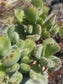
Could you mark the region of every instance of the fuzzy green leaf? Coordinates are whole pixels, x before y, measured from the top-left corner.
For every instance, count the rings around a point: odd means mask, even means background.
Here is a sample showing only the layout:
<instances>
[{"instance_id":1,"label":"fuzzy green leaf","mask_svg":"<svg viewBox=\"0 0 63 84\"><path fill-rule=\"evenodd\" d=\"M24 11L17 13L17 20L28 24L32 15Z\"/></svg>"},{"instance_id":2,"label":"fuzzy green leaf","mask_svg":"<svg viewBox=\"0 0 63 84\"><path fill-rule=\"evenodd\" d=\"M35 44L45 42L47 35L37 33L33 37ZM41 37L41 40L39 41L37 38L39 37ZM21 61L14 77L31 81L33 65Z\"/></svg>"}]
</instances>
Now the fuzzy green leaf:
<instances>
[{"instance_id":1,"label":"fuzzy green leaf","mask_svg":"<svg viewBox=\"0 0 63 84\"><path fill-rule=\"evenodd\" d=\"M59 45L56 43L48 43L45 50L45 56L48 57L55 54L56 53L60 50Z\"/></svg>"},{"instance_id":2,"label":"fuzzy green leaf","mask_svg":"<svg viewBox=\"0 0 63 84\"><path fill-rule=\"evenodd\" d=\"M24 50L26 48L30 49L29 50L29 52L30 54L33 50L35 46L35 42L34 41L30 39L26 39L25 42Z\"/></svg>"},{"instance_id":3,"label":"fuzzy green leaf","mask_svg":"<svg viewBox=\"0 0 63 84\"><path fill-rule=\"evenodd\" d=\"M31 6L27 7L25 7L24 10L25 15L28 21L29 21L34 24L35 23L36 23L38 16L38 11L35 7Z\"/></svg>"},{"instance_id":4,"label":"fuzzy green leaf","mask_svg":"<svg viewBox=\"0 0 63 84\"><path fill-rule=\"evenodd\" d=\"M15 16L17 20L17 21L21 23L23 20L24 15L24 11L21 9L16 9L15 12Z\"/></svg>"},{"instance_id":5,"label":"fuzzy green leaf","mask_svg":"<svg viewBox=\"0 0 63 84\"><path fill-rule=\"evenodd\" d=\"M32 0L31 3L36 7L42 7L43 5L43 4L42 0Z\"/></svg>"}]
</instances>

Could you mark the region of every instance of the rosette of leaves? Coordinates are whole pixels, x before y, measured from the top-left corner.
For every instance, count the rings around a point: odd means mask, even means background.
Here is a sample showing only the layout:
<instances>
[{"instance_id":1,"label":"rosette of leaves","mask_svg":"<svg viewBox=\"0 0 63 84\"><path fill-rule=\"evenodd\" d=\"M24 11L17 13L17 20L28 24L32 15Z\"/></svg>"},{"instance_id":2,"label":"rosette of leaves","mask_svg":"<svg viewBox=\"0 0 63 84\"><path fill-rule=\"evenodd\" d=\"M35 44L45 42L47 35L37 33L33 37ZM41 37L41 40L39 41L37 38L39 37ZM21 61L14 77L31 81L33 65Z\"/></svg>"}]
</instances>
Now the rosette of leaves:
<instances>
[{"instance_id":1,"label":"rosette of leaves","mask_svg":"<svg viewBox=\"0 0 63 84\"><path fill-rule=\"evenodd\" d=\"M55 53L57 53L60 50L60 48L57 43L55 42L56 41L50 38L45 40L43 44L45 46L43 47L43 54L42 55L44 56L42 57L41 62L42 62L42 59L43 59L43 61L45 61L46 63L45 64L47 64L46 68L48 66L49 68L52 68L55 71L58 70L62 66L61 60L58 57L54 56ZM47 64L47 59L49 63ZM50 64L52 65L50 66ZM49 50L49 49L51 49ZM55 59L53 60L53 59ZM55 47L55 48L54 48ZM51 51L50 51L51 50ZM42 64L42 63L41 64ZM49 65L48 65L49 64ZM57 65L58 64L58 65Z\"/></svg>"},{"instance_id":2,"label":"rosette of leaves","mask_svg":"<svg viewBox=\"0 0 63 84\"><path fill-rule=\"evenodd\" d=\"M48 16L47 15L48 9L45 5L44 7L42 0L31 0L31 3L26 5L26 6L23 7L25 8L15 10L15 17L13 22L16 28L15 27L15 31L19 33L20 34L20 38L26 39L25 38L29 39L30 38L34 40L35 41L37 41L41 38L46 39L50 37L55 37L56 35L59 31L59 27L56 23L55 21L56 17L57 16L53 14L53 13Z\"/></svg>"},{"instance_id":3,"label":"rosette of leaves","mask_svg":"<svg viewBox=\"0 0 63 84\"><path fill-rule=\"evenodd\" d=\"M43 83L48 84L48 75L47 71L49 71L46 69L51 69L55 71L59 69L61 66L61 62L59 58L54 56L54 54L58 52L59 50L59 45L51 38L44 40L43 44L39 44L37 45L33 40L29 39L24 40L20 39L19 40L16 44L11 45L12 49L11 47L11 52L9 53L10 54L2 57L1 56L1 61L0 61L1 63L0 68L1 66L0 70L1 74L0 73L0 78L3 78L7 73L10 78L6 81L11 84L13 83L18 84L22 81L23 77L23 74L27 74L28 72L30 74L30 78L25 84L31 83L36 84L38 84ZM9 37L6 38L9 39ZM2 41L1 45L3 43ZM2 83L4 82L2 81L1 81ZM11 41L10 42L11 44Z\"/></svg>"},{"instance_id":4,"label":"rosette of leaves","mask_svg":"<svg viewBox=\"0 0 63 84\"><path fill-rule=\"evenodd\" d=\"M59 68L60 70L61 64L62 66L61 61L58 57L54 56L54 54L58 52L60 50L59 45L55 42L56 41L51 38L48 38L50 39L46 39L43 43L43 47L42 44L36 45L32 55L34 60L33 59L33 64L30 66L32 66L30 72L30 79L24 84L33 84L31 83L36 84L40 84L41 83L48 84L48 75L47 71L49 71L46 69L54 70L52 71L57 71Z\"/></svg>"},{"instance_id":5,"label":"rosette of leaves","mask_svg":"<svg viewBox=\"0 0 63 84\"><path fill-rule=\"evenodd\" d=\"M4 77L4 75L9 74L7 75L11 78L8 79L8 83L11 84L15 84L13 83L17 84L22 83L23 76L24 77L27 73L27 75L29 74L30 75L30 79L24 84L38 84L42 83L44 84L48 84L48 69L51 69L55 71L59 69L61 66L61 62L59 58L54 56L54 54L58 52L60 50L59 46L55 41L55 40L51 38L44 40L43 44L38 44L34 41L38 41L40 38L43 32L41 31L43 30L45 31L47 26L45 27L44 27L47 23L48 21L49 23L51 16L52 18L52 15L48 16L48 19L43 13L42 8L43 4L39 3L40 4L35 4L39 2L37 1L39 0L32 0L32 4L34 5L28 5L21 10L22 9L17 9L17 11L15 11L15 21L16 21L14 25L10 26L8 30L7 31L7 39L9 39L9 43L7 44L11 44L11 52L5 56L4 55L3 53L3 57L1 57L1 61L2 65L1 68L3 67L4 69L5 70L1 69L0 72L3 70L2 74L0 75ZM1 49L2 48L0 52L2 52L2 54L4 49L4 52L7 48L5 47L9 45L6 45L7 41L3 39L0 45ZM49 31L51 31L55 28L50 29L50 27L46 29ZM53 20L52 19L53 23L51 23L51 25L55 24ZM43 0L40 0L40 3L41 1ZM34 2L36 1L36 3ZM41 20L40 18L41 16ZM2 47L1 45L2 43ZM3 45L4 43L5 45Z\"/></svg>"},{"instance_id":6,"label":"rosette of leaves","mask_svg":"<svg viewBox=\"0 0 63 84\"><path fill-rule=\"evenodd\" d=\"M10 39L8 36L2 35L0 37L1 40L0 45L1 50L0 51L1 51L0 56L0 60L1 58L0 63L0 79L1 79L3 80L0 80L1 83L4 83L2 82L7 83L11 83L9 84L13 83L18 84L22 81L23 75L22 77L22 73L28 73L31 68L29 64L30 63L34 60L31 58L31 54L36 44L35 43L33 40L29 39L24 40L20 39L20 40L15 43L17 44L13 44L11 45L12 40L11 42ZM7 73L10 78L7 80L4 79L4 75L5 77L7 75ZM6 54L4 54L5 51ZM11 51L10 53L8 52ZM7 49L6 47L7 45Z\"/></svg>"}]
</instances>

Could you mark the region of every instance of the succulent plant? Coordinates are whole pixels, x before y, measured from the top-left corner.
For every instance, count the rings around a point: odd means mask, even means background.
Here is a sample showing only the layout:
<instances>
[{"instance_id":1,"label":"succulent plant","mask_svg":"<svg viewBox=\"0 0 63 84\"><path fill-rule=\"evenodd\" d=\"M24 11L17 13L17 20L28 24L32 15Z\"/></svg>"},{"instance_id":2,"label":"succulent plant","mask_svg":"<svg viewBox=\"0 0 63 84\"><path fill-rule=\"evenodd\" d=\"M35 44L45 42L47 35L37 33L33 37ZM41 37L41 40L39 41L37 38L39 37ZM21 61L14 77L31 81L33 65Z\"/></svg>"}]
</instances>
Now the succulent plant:
<instances>
[{"instance_id":1,"label":"succulent plant","mask_svg":"<svg viewBox=\"0 0 63 84\"><path fill-rule=\"evenodd\" d=\"M47 16L43 22L42 26L43 30L42 29L43 34L42 32L42 37L45 39L51 37L55 37L55 36L59 31L59 27L55 22L56 16L54 14L50 14L48 17Z\"/></svg>"},{"instance_id":2,"label":"succulent plant","mask_svg":"<svg viewBox=\"0 0 63 84\"><path fill-rule=\"evenodd\" d=\"M30 71L30 76L32 80L39 83L45 80L40 66L38 65L34 66Z\"/></svg>"},{"instance_id":3,"label":"succulent plant","mask_svg":"<svg viewBox=\"0 0 63 84\"><path fill-rule=\"evenodd\" d=\"M44 84L48 84L48 69L56 71L57 70L61 67L61 60L57 57L54 56L60 49L59 45L56 42L53 38L49 38L49 37L53 37L52 34L54 35L55 34L58 32L59 28L58 26L58 30L57 30L56 26L57 27L55 23L55 17L53 18L52 19L53 15L52 13L51 15L47 17L47 15L43 13L42 9L43 5L42 0L40 0L40 1L39 5L38 2L39 0L32 0L32 4L28 5L22 9L17 9L15 12L15 17L14 19L15 23L9 27L6 34L7 34L7 36L3 35L0 36L0 50L1 62L0 60L1 66L0 71L1 75L0 77L2 80L2 77L6 76L8 73L9 79L7 80L8 84L19 84L23 82L21 82L23 78L24 73L25 74L30 74L30 79L24 84L38 84L42 83ZM41 38L47 39L42 42L44 43L37 44L37 41ZM4 82L5 84L5 81L1 81L2 83Z\"/></svg>"},{"instance_id":4,"label":"succulent plant","mask_svg":"<svg viewBox=\"0 0 63 84\"><path fill-rule=\"evenodd\" d=\"M20 57L20 53L18 48L16 48L16 49L12 51L12 53L8 56L3 57L2 62L4 66L10 66L14 64L19 61Z\"/></svg>"},{"instance_id":5,"label":"succulent plant","mask_svg":"<svg viewBox=\"0 0 63 84\"><path fill-rule=\"evenodd\" d=\"M0 35L0 57L2 57L8 55L9 55L9 54L11 51L11 43L9 38L8 37L4 35Z\"/></svg>"},{"instance_id":6,"label":"succulent plant","mask_svg":"<svg viewBox=\"0 0 63 84\"><path fill-rule=\"evenodd\" d=\"M44 44L45 46L44 45L43 56L46 56L46 57L53 55L53 54L57 53L60 50L60 48L56 42L53 42L55 40L51 41L50 43L48 42L48 43L46 43L48 39L45 40ZM53 40L49 38L49 40ZM50 51L50 52L47 52ZM46 48L45 48L46 47ZM52 51L51 50L52 50Z\"/></svg>"},{"instance_id":7,"label":"succulent plant","mask_svg":"<svg viewBox=\"0 0 63 84\"><path fill-rule=\"evenodd\" d=\"M32 81L33 84L37 84L36 83L38 84L42 82L43 83L48 84L48 75L47 71L45 71L43 70L47 68L50 69L51 69L55 71L59 69L61 66L61 61L58 57L52 56L60 50L59 46L54 39L51 38L44 40L43 44L36 44L32 39L28 39L24 40L20 39L17 43L13 45L12 43L11 47L11 51L10 54L1 58L1 64L2 64L0 72L1 72L1 74L0 78L4 77L7 73L9 76L12 75L9 80L6 81L10 84L14 83L17 84L19 84L22 80L22 74L30 73L30 78L31 78L30 80L25 83L27 83L31 81ZM9 38L8 36L7 38ZM43 68L44 65L44 69Z\"/></svg>"},{"instance_id":8,"label":"succulent plant","mask_svg":"<svg viewBox=\"0 0 63 84\"><path fill-rule=\"evenodd\" d=\"M35 42L31 39L26 39L25 42L26 46L25 44L24 49L27 48L29 49L29 52L30 54L33 50L35 46Z\"/></svg>"},{"instance_id":9,"label":"succulent plant","mask_svg":"<svg viewBox=\"0 0 63 84\"><path fill-rule=\"evenodd\" d=\"M27 32L28 34L32 34L33 30L33 26L32 25L28 25Z\"/></svg>"},{"instance_id":10,"label":"succulent plant","mask_svg":"<svg viewBox=\"0 0 63 84\"><path fill-rule=\"evenodd\" d=\"M18 84L22 81L22 79L23 77L21 73L19 72L15 72L9 80L9 84L13 84L11 83L15 84L13 83Z\"/></svg>"},{"instance_id":11,"label":"succulent plant","mask_svg":"<svg viewBox=\"0 0 63 84\"><path fill-rule=\"evenodd\" d=\"M29 72L31 68L30 65L23 63L21 63L20 66L20 72L23 73Z\"/></svg>"},{"instance_id":12,"label":"succulent plant","mask_svg":"<svg viewBox=\"0 0 63 84\"><path fill-rule=\"evenodd\" d=\"M31 3L36 7L42 7L43 3L42 0L32 0Z\"/></svg>"},{"instance_id":13,"label":"succulent plant","mask_svg":"<svg viewBox=\"0 0 63 84\"><path fill-rule=\"evenodd\" d=\"M1 78L6 75L6 70L5 72L6 68L5 65L4 67L2 63L0 63L0 78Z\"/></svg>"},{"instance_id":14,"label":"succulent plant","mask_svg":"<svg viewBox=\"0 0 63 84\"><path fill-rule=\"evenodd\" d=\"M53 40L52 38L47 39L43 42L43 51L42 51L42 56L40 60L41 65L44 64L44 66L49 68L56 68L54 70L58 70L61 67L62 64L60 60L58 57L52 56L60 50L60 48L59 45L56 43L55 40ZM58 60L55 62L55 60ZM58 64L57 66L56 63ZM51 44L49 45L49 44ZM53 60L53 59L55 59ZM58 66L58 65L60 65ZM55 47L55 48L54 47ZM53 48L54 48L54 49ZM50 50L49 50L50 49ZM58 63L57 63L58 62ZM50 64L51 64L51 65Z\"/></svg>"},{"instance_id":15,"label":"succulent plant","mask_svg":"<svg viewBox=\"0 0 63 84\"><path fill-rule=\"evenodd\" d=\"M33 60L30 56L26 56L22 58L21 61L22 63L26 63L27 64L33 62Z\"/></svg>"},{"instance_id":16,"label":"succulent plant","mask_svg":"<svg viewBox=\"0 0 63 84\"><path fill-rule=\"evenodd\" d=\"M24 40L20 39L17 43L16 45L19 49L23 49L23 48L25 44Z\"/></svg>"},{"instance_id":17,"label":"succulent plant","mask_svg":"<svg viewBox=\"0 0 63 84\"><path fill-rule=\"evenodd\" d=\"M17 43L19 40L19 35L16 31L15 33L15 26L12 26L8 29L7 33L8 31L8 35L12 43L13 44Z\"/></svg>"},{"instance_id":18,"label":"succulent plant","mask_svg":"<svg viewBox=\"0 0 63 84\"><path fill-rule=\"evenodd\" d=\"M62 65L61 61L58 57L52 56L48 58L53 59L51 60L55 62L55 67L53 68L55 72L56 71L59 70Z\"/></svg>"},{"instance_id":19,"label":"succulent plant","mask_svg":"<svg viewBox=\"0 0 63 84\"><path fill-rule=\"evenodd\" d=\"M15 19L18 19L15 21L19 21L17 22L21 23L23 19L22 19L24 15L24 14L23 10L20 10L16 9L15 12ZM19 17L18 15L19 13Z\"/></svg>"},{"instance_id":20,"label":"succulent plant","mask_svg":"<svg viewBox=\"0 0 63 84\"><path fill-rule=\"evenodd\" d=\"M16 23L18 28L15 29L19 29L20 30L18 30L15 32L21 31L23 32L18 33L20 34L21 33L22 34L22 38L21 35L20 36L22 39L24 37L28 39L30 38L34 40L35 41L37 41L41 38L46 39L50 37L55 37L55 36L59 31L59 27L55 21L56 19L56 14L55 16L52 12L51 14L47 16L46 12L47 13L48 12L44 9L47 9L47 7L43 5L43 4L42 0L31 0L31 3L26 5L23 9L17 9L15 14L15 20L14 18L15 25ZM20 27L20 29L19 28L18 24L22 25ZM18 21L16 18L21 16L21 18L18 18ZM18 14L19 12L19 15L16 15L16 13ZM38 3L39 1L39 5ZM24 33L25 31L25 35Z\"/></svg>"},{"instance_id":21,"label":"succulent plant","mask_svg":"<svg viewBox=\"0 0 63 84\"><path fill-rule=\"evenodd\" d=\"M55 62L50 59L46 58L47 57L42 57L40 60L41 65L43 66L43 65L48 68L54 68L55 66Z\"/></svg>"},{"instance_id":22,"label":"succulent plant","mask_svg":"<svg viewBox=\"0 0 63 84\"><path fill-rule=\"evenodd\" d=\"M21 58L22 58L28 55L29 53L29 49L27 47L25 50L24 48L21 52Z\"/></svg>"},{"instance_id":23,"label":"succulent plant","mask_svg":"<svg viewBox=\"0 0 63 84\"><path fill-rule=\"evenodd\" d=\"M16 64L15 64L10 67L6 68L6 72L8 73L12 73L18 70L19 70L20 66L17 62Z\"/></svg>"},{"instance_id":24,"label":"succulent plant","mask_svg":"<svg viewBox=\"0 0 63 84\"><path fill-rule=\"evenodd\" d=\"M29 21L33 23L35 23L37 21L38 15L38 10L34 7L32 5L30 6L26 6L28 7L24 8L24 12L27 19Z\"/></svg>"},{"instance_id":25,"label":"succulent plant","mask_svg":"<svg viewBox=\"0 0 63 84\"><path fill-rule=\"evenodd\" d=\"M37 44L33 52L33 56L34 56L38 59L42 58L41 57L43 46L44 45L39 44L38 46Z\"/></svg>"},{"instance_id":26,"label":"succulent plant","mask_svg":"<svg viewBox=\"0 0 63 84\"><path fill-rule=\"evenodd\" d=\"M8 84L9 77L10 76L6 75L2 78L0 78L0 84Z\"/></svg>"}]
</instances>

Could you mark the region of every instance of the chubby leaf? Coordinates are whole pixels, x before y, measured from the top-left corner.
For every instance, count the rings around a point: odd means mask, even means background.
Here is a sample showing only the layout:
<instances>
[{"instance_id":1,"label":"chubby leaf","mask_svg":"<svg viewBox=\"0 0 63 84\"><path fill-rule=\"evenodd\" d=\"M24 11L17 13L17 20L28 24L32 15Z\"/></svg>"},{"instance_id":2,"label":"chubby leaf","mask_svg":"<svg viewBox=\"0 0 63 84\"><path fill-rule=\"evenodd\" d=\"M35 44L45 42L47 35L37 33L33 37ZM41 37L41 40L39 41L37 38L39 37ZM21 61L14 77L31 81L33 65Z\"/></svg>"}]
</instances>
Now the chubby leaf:
<instances>
[{"instance_id":1,"label":"chubby leaf","mask_svg":"<svg viewBox=\"0 0 63 84\"><path fill-rule=\"evenodd\" d=\"M17 20L17 21L21 23L23 20L24 15L24 11L21 9L16 9L15 12L15 17Z\"/></svg>"},{"instance_id":2,"label":"chubby leaf","mask_svg":"<svg viewBox=\"0 0 63 84\"><path fill-rule=\"evenodd\" d=\"M62 62L61 61L58 57L54 56L50 56L49 59L53 60L55 63L55 67L52 69L55 71L59 70L62 66Z\"/></svg>"},{"instance_id":3,"label":"chubby leaf","mask_svg":"<svg viewBox=\"0 0 63 84\"><path fill-rule=\"evenodd\" d=\"M31 53L33 50L35 46L35 42L31 39L27 39L26 38L25 43L24 49L27 48L29 49L29 53Z\"/></svg>"},{"instance_id":4,"label":"chubby leaf","mask_svg":"<svg viewBox=\"0 0 63 84\"><path fill-rule=\"evenodd\" d=\"M38 10L34 7L29 5L29 6L24 8L24 12L26 17L28 21L34 24L35 23L36 23L38 16Z\"/></svg>"},{"instance_id":5,"label":"chubby leaf","mask_svg":"<svg viewBox=\"0 0 63 84\"><path fill-rule=\"evenodd\" d=\"M31 0L31 3L36 7L42 7L43 5L43 4L42 0Z\"/></svg>"},{"instance_id":6,"label":"chubby leaf","mask_svg":"<svg viewBox=\"0 0 63 84\"><path fill-rule=\"evenodd\" d=\"M42 55L45 56L45 52L47 44L50 43L54 42L55 44L55 40L51 38L47 38L49 39L44 40L43 45L43 50Z\"/></svg>"},{"instance_id":7,"label":"chubby leaf","mask_svg":"<svg viewBox=\"0 0 63 84\"><path fill-rule=\"evenodd\" d=\"M4 56L9 55L9 54L11 51L11 43L9 37L4 35L0 35L0 56Z\"/></svg>"},{"instance_id":8,"label":"chubby leaf","mask_svg":"<svg viewBox=\"0 0 63 84\"><path fill-rule=\"evenodd\" d=\"M36 46L33 52L33 56L37 58L39 60L41 57L43 47L44 46L40 44Z\"/></svg>"},{"instance_id":9,"label":"chubby leaf","mask_svg":"<svg viewBox=\"0 0 63 84\"><path fill-rule=\"evenodd\" d=\"M4 64L0 63L0 78L4 77L6 74L6 67L2 65Z\"/></svg>"},{"instance_id":10,"label":"chubby leaf","mask_svg":"<svg viewBox=\"0 0 63 84\"><path fill-rule=\"evenodd\" d=\"M17 71L17 72L14 73L9 80L9 84L15 84L13 83L18 84L22 81L23 77L21 73ZM17 81L16 82L16 80L17 80Z\"/></svg>"},{"instance_id":11,"label":"chubby leaf","mask_svg":"<svg viewBox=\"0 0 63 84\"><path fill-rule=\"evenodd\" d=\"M45 53L46 58L47 57L53 55L59 51L60 49L58 44L56 43L48 43L46 46Z\"/></svg>"},{"instance_id":12,"label":"chubby leaf","mask_svg":"<svg viewBox=\"0 0 63 84\"><path fill-rule=\"evenodd\" d=\"M27 39L31 39L35 41L38 41L40 39L40 35L36 34L34 35L27 35L26 37Z\"/></svg>"}]
</instances>

